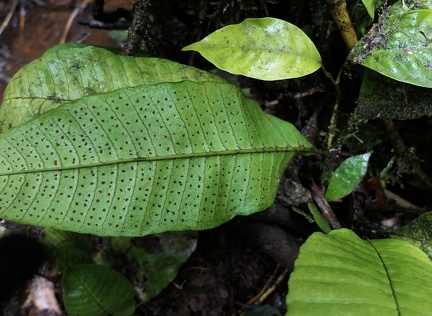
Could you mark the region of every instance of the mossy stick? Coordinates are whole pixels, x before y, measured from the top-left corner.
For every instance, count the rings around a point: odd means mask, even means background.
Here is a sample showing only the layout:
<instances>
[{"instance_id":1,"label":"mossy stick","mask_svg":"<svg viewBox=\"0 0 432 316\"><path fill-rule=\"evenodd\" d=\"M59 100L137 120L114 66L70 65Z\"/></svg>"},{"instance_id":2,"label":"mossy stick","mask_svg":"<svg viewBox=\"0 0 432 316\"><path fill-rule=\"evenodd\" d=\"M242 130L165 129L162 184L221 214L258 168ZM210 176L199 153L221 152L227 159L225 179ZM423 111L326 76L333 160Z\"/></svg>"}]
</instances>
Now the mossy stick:
<instances>
[{"instance_id":1,"label":"mossy stick","mask_svg":"<svg viewBox=\"0 0 432 316\"><path fill-rule=\"evenodd\" d=\"M338 28L348 50L351 50L357 42L358 40L354 27L346 7L346 3L345 0L327 0L328 7L331 14Z\"/></svg>"}]
</instances>

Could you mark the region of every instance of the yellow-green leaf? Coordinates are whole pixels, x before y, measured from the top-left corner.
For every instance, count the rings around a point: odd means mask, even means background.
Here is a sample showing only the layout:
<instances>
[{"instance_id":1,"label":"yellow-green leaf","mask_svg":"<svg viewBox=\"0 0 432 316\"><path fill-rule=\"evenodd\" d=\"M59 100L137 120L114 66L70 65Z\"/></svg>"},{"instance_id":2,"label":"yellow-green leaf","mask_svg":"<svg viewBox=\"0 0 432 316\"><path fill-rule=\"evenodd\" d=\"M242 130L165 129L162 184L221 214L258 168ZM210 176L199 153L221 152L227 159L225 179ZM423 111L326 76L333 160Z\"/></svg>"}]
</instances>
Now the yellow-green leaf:
<instances>
[{"instance_id":1,"label":"yellow-green leaf","mask_svg":"<svg viewBox=\"0 0 432 316\"><path fill-rule=\"evenodd\" d=\"M321 65L321 58L314 44L303 31L294 25L279 19L271 18L250 18L239 24L227 26L211 34L199 42L187 46L182 50L193 50L197 51L218 68L229 72L263 80L277 80L301 77L316 71Z\"/></svg>"}]
</instances>

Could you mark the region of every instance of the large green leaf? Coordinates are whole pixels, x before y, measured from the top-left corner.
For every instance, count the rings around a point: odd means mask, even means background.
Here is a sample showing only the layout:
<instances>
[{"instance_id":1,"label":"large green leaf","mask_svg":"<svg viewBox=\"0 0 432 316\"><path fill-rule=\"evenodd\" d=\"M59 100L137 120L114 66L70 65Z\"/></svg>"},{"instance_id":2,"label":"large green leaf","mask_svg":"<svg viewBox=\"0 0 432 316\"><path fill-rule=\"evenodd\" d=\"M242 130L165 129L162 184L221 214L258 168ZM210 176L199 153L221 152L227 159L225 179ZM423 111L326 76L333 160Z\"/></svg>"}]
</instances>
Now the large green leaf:
<instances>
[{"instance_id":1,"label":"large green leaf","mask_svg":"<svg viewBox=\"0 0 432 316\"><path fill-rule=\"evenodd\" d=\"M65 270L62 280L63 298L66 310L70 316L126 316L133 315L135 308L135 304L134 300L135 292L132 285L124 276L108 267L103 265L87 264L82 264L69 267Z\"/></svg>"},{"instance_id":2,"label":"large green leaf","mask_svg":"<svg viewBox=\"0 0 432 316\"><path fill-rule=\"evenodd\" d=\"M352 52L351 57L355 62L372 69L386 76L399 81L432 89L432 10L416 10L392 15L379 26L375 26L356 46Z\"/></svg>"},{"instance_id":3,"label":"large green leaf","mask_svg":"<svg viewBox=\"0 0 432 316\"><path fill-rule=\"evenodd\" d=\"M321 58L317 49L313 43L303 31L294 25L279 19L271 18L250 18L239 24L227 26L211 34L199 42L187 46L182 50L193 50L197 51L218 68L229 72L263 80L276 80L294 78L304 76L317 70L321 65Z\"/></svg>"},{"instance_id":4,"label":"large green leaf","mask_svg":"<svg viewBox=\"0 0 432 316\"><path fill-rule=\"evenodd\" d=\"M287 297L288 315L360 315L428 315L432 309L432 263L424 252L407 242L395 239L381 240L362 240L352 232L345 229L333 231L326 235L322 233L314 233L300 249L300 253L289 281L289 293Z\"/></svg>"},{"instance_id":5,"label":"large green leaf","mask_svg":"<svg viewBox=\"0 0 432 316\"><path fill-rule=\"evenodd\" d=\"M46 52L43 56L24 67L12 78L4 94L4 100L0 109L0 131L4 131L58 106L58 105L71 102L85 96L109 92L121 88L138 86L161 82L174 82L189 80L198 82L205 81L225 82L222 78L200 70L163 59L120 56L102 48L73 44L63 44L55 47Z\"/></svg>"},{"instance_id":6,"label":"large green leaf","mask_svg":"<svg viewBox=\"0 0 432 316\"><path fill-rule=\"evenodd\" d=\"M279 179L295 152L311 146L308 142L292 125L264 113L256 102L244 97L238 87L226 83L185 81L118 89L112 92L81 98L74 102L60 106L0 135L0 218L35 225L98 235L119 235L136 236L175 230L205 229L217 226L237 215L248 215L270 206L275 196Z\"/></svg>"}]
</instances>

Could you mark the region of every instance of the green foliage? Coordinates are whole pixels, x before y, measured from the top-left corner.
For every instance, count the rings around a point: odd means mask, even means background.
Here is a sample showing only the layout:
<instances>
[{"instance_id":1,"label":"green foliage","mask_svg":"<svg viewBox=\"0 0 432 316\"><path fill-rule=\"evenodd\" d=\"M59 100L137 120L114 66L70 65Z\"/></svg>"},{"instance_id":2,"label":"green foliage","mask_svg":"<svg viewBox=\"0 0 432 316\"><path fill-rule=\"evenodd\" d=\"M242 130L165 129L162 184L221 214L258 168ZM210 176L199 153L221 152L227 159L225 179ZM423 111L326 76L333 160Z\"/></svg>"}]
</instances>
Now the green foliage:
<instances>
[{"instance_id":1,"label":"green foliage","mask_svg":"<svg viewBox=\"0 0 432 316\"><path fill-rule=\"evenodd\" d=\"M367 12L371 18L374 18L375 12L375 10L379 7L380 3L380 1L378 0L362 0L362 2L367 11Z\"/></svg>"},{"instance_id":2,"label":"green foliage","mask_svg":"<svg viewBox=\"0 0 432 316\"><path fill-rule=\"evenodd\" d=\"M91 283L89 289L86 282L97 282L97 278L111 277L114 271L106 267L93 275L94 270L90 267L97 264L108 265L116 264L112 258L125 258L132 268L127 269L132 272L128 277L134 280L134 285L141 290L137 293L141 302L145 302L160 293L175 277L179 268L190 256L196 248L197 232L170 232L136 239L125 237L113 237L105 240L103 250L93 255L93 250L91 236L53 229L45 229L42 234L43 243L51 248L52 257L55 261L57 271L63 273L62 283L66 289L65 294L71 305L67 306L69 313L74 313L82 315L78 308L73 305L80 301L86 302L91 305L102 297L114 297L113 301L116 301L118 287L106 287L102 293L95 293L102 290L95 288ZM130 304L116 307L118 314L129 314ZM100 313L93 314L95 310L91 308L87 315L98 315ZM122 288L127 289L126 282L122 277ZM88 280L83 281L88 275L92 275ZM119 277L115 272L113 278ZM114 307L106 306L106 310Z\"/></svg>"},{"instance_id":3,"label":"green foliage","mask_svg":"<svg viewBox=\"0 0 432 316\"><path fill-rule=\"evenodd\" d=\"M331 226L330 228L329 224L320 211L316 205L317 204L312 203L308 203L308 208L312 215L314 219L314 220L319 227L324 233L329 233L331 230Z\"/></svg>"},{"instance_id":4,"label":"green foliage","mask_svg":"<svg viewBox=\"0 0 432 316\"><path fill-rule=\"evenodd\" d=\"M382 18L379 24L370 30L368 35L358 42L351 55L353 61L378 72L393 79L404 82L423 87L432 88L432 39L430 35L432 32L432 10L415 10L394 14L390 14L387 19Z\"/></svg>"},{"instance_id":5,"label":"green foliage","mask_svg":"<svg viewBox=\"0 0 432 316\"><path fill-rule=\"evenodd\" d=\"M239 24L227 26L211 34L199 42L186 46L183 50L196 50L217 67L234 74L239 74L262 80L277 80L301 77L316 71L321 65L321 58L314 44L301 29L290 23L274 18L262 18L258 19L247 19Z\"/></svg>"},{"instance_id":6,"label":"green foliage","mask_svg":"<svg viewBox=\"0 0 432 316\"><path fill-rule=\"evenodd\" d=\"M161 59L121 57L102 49L77 45L63 45L55 48L24 68L10 82L0 112L1 131L0 140L0 217L23 223L79 232L113 236L138 236L173 230L198 230L214 227L238 215L248 215L263 209L273 202L280 177L295 153L312 147L308 141L290 124L263 113L256 102L243 97L240 89L209 73ZM332 231L314 204L308 204L309 208L318 224L328 235L317 233L311 236L302 248L289 284L290 291L287 300L289 315L384 315L419 314L432 309L431 261L418 248L401 240L363 240L347 230ZM296 26L278 19L246 19L238 25L230 25L185 48L198 51L222 70L263 80L277 80L306 76L321 67L321 58L313 42ZM410 84L431 88L431 19L430 0L397 2L389 14L385 9L380 20L358 44L351 54L351 59L388 77ZM134 308L132 284L109 267L84 263L91 262L88 237L47 229L43 239L56 250L58 270L64 271L63 281L64 303L70 315L132 315ZM113 248L142 265L139 287L145 288L141 299L145 301L157 294L174 276L171 266L177 268L193 250L190 243L179 244L177 249L169 244L182 238L167 239L159 244L168 250L155 256L131 243L131 238L111 239ZM350 157L333 173L325 197L329 201L341 198L351 192L366 172L370 154ZM429 251L430 221L426 217L401 230L400 236ZM368 18L359 17L357 25L360 32L370 23L379 2L375 0L362 0L361 8L367 10ZM374 82L366 74L360 97L373 97ZM403 85L394 81L396 94ZM262 313L273 313L273 309L263 309Z\"/></svg>"},{"instance_id":7,"label":"green foliage","mask_svg":"<svg viewBox=\"0 0 432 316\"><path fill-rule=\"evenodd\" d=\"M368 163L371 153L367 153L361 155L353 156L345 160L336 170L331 177L329 183L327 190L325 194L325 198L329 201L333 201L343 197L350 193L360 181L367 171Z\"/></svg>"},{"instance_id":8,"label":"green foliage","mask_svg":"<svg viewBox=\"0 0 432 316\"><path fill-rule=\"evenodd\" d=\"M347 0L347 5L351 19L352 19L354 26L358 34L362 36L366 33L366 29L370 27L374 19L375 14L375 10L382 5L382 0Z\"/></svg>"},{"instance_id":9,"label":"green foliage","mask_svg":"<svg viewBox=\"0 0 432 316\"><path fill-rule=\"evenodd\" d=\"M111 238L111 244L114 251L118 251L125 254L130 261L138 263L139 267L136 278L137 284L144 291L139 295L142 302L146 302L158 294L169 284L174 280L181 265L186 261L196 248L197 242L197 232L168 232L161 234L157 234L145 237L143 242L147 241L150 246L144 247L140 247L140 245L134 245L132 238L124 237Z\"/></svg>"},{"instance_id":10,"label":"green foliage","mask_svg":"<svg viewBox=\"0 0 432 316\"><path fill-rule=\"evenodd\" d=\"M432 117L432 104L430 101L432 98L432 89L416 86L410 84L399 82L369 69L365 69L361 88L353 120L358 121L365 121L378 118L387 119L395 119L400 120L415 119L426 115Z\"/></svg>"},{"instance_id":11,"label":"green foliage","mask_svg":"<svg viewBox=\"0 0 432 316\"><path fill-rule=\"evenodd\" d=\"M0 214L2 218L28 224L106 236L139 236L166 231L207 229L219 225L237 215L248 215L272 205L279 179L295 152L311 146L306 139L289 123L277 119L262 112L257 102L245 98L237 87L227 83L183 81L144 85L83 97L54 109L2 134L0 138L0 147L6 150L1 156L0 175Z\"/></svg>"},{"instance_id":12,"label":"green foliage","mask_svg":"<svg viewBox=\"0 0 432 316\"><path fill-rule=\"evenodd\" d=\"M162 82L179 82L185 80L197 82L207 81L224 82L221 78L210 73L163 59L120 56L105 49L77 44L65 44L51 48L40 58L23 67L10 81L5 92L3 102L0 108L0 131L5 131L60 105L73 102L85 96L107 93L121 88L134 87Z\"/></svg>"},{"instance_id":13,"label":"green foliage","mask_svg":"<svg viewBox=\"0 0 432 316\"><path fill-rule=\"evenodd\" d=\"M92 254L92 244L89 236L55 229L45 229L43 232L41 237L44 243L51 248L51 252L55 258L56 262L56 269L62 273L67 267L79 264L93 263Z\"/></svg>"},{"instance_id":14,"label":"green foliage","mask_svg":"<svg viewBox=\"0 0 432 316\"><path fill-rule=\"evenodd\" d=\"M426 253L432 261L432 212L428 212L423 214L405 226L392 233L392 237L402 239L407 241L418 247Z\"/></svg>"},{"instance_id":15,"label":"green foliage","mask_svg":"<svg viewBox=\"0 0 432 316\"><path fill-rule=\"evenodd\" d=\"M135 304L134 300L135 292L132 286L124 276L108 267L103 265L85 264L80 265L76 265L66 268L62 281L62 286L64 303L69 316L89 316L100 315L125 316L132 315L135 309Z\"/></svg>"},{"instance_id":16,"label":"green foliage","mask_svg":"<svg viewBox=\"0 0 432 316\"><path fill-rule=\"evenodd\" d=\"M402 15L411 10L431 10L432 8L432 0L397 0L391 7L391 15Z\"/></svg>"},{"instance_id":17,"label":"green foliage","mask_svg":"<svg viewBox=\"0 0 432 316\"><path fill-rule=\"evenodd\" d=\"M416 247L402 240L362 240L352 232L345 229L332 231L328 234L316 233L311 236L301 248L299 256L295 263L295 269L290 278L289 283L290 290L287 297L288 315L421 315L426 315L432 308L432 263L426 255Z\"/></svg>"}]
</instances>

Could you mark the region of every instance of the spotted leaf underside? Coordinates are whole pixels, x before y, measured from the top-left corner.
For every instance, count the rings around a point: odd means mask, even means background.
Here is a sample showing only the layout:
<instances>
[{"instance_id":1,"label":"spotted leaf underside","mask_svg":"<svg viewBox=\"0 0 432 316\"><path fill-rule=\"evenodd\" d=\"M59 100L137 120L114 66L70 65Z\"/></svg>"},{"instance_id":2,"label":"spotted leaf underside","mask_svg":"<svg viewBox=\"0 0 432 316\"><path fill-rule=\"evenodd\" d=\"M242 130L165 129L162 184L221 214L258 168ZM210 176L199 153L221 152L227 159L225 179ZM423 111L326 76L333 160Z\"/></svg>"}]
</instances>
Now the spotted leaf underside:
<instances>
[{"instance_id":1,"label":"spotted leaf underside","mask_svg":"<svg viewBox=\"0 0 432 316\"><path fill-rule=\"evenodd\" d=\"M295 153L311 146L291 124L263 113L257 102L245 98L237 87L227 83L182 81L142 85L84 97L47 112L0 135L0 218L28 224L99 235L123 236L137 236L166 231L207 229L219 225L237 215L248 215L270 206L275 196L280 176Z\"/></svg>"}]
</instances>

